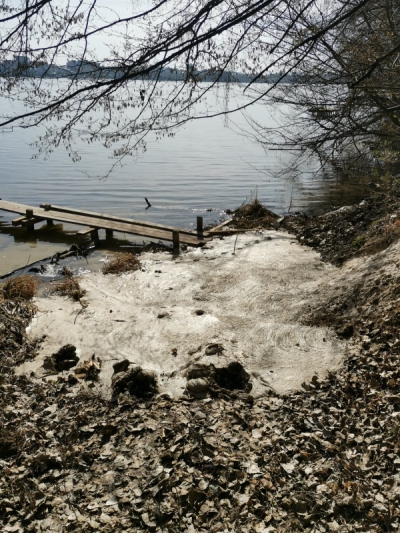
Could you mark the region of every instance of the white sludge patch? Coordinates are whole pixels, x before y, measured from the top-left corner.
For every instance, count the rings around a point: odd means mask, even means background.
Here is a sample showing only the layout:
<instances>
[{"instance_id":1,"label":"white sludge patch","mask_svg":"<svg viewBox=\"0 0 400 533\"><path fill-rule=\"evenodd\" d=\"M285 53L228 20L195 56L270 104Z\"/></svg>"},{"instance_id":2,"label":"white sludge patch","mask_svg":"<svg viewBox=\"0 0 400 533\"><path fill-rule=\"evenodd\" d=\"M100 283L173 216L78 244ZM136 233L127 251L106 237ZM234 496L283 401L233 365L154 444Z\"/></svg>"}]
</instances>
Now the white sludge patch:
<instances>
[{"instance_id":1,"label":"white sludge patch","mask_svg":"<svg viewBox=\"0 0 400 533\"><path fill-rule=\"evenodd\" d=\"M113 364L125 358L133 363L158 373L161 391L177 396L182 394L186 386L185 370L193 363L224 365L234 361L239 361L250 375L253 385L252 394L257 396L270 386L280 393L300 388L302 382L310 380L314 374L322 375L339 367L344 354L345 344L337 339L335 333L327 328L308 327L301 324L301 319L316 290L328 281L337 268L321 263L317 254L297 244L291 236L280 232L267 231L260 233L238 235L234 254L236 236L211 241L205 248L188 252L175 259L166 253L148 254L141 259L144 270L118 276L97 273L85 274L79 280L86 292L87 308L59 297L37 299L39 311L30 333L39 336L47 334L38 360L22 369L39 368L45 357L55 352L64 344L74 344L81 359L88 359L94 354L100 359L102 366L100 378L109 391ZM209 348L215 344L217 349Z\"/></svg>"}]
</instances>

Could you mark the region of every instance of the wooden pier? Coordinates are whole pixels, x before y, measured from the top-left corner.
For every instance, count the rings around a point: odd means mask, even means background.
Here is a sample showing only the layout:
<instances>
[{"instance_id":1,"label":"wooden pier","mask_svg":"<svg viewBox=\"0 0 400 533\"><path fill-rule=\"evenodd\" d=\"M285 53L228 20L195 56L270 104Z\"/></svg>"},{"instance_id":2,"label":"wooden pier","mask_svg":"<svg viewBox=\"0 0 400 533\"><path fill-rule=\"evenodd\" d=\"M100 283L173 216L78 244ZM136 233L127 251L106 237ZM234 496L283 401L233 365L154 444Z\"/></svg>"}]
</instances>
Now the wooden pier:
<instances>
[{"instance_id":1,"label":"wooden pier","mask_svg":"<svg viewBox=\"0 0 400 533\"><path fill-rule=\"evenodd\" d=\"M148 222L139 221L127 218L118 217L48 204L42 204L38 207L0 200L0 210L16 213L21 216L12 221L12 226L24 226L32 231L35 224L45 221L50 227L54 221L84 226L84 229L78 230L77 235L90 234L93 239L98 239L98 231L103 228L106 232L106 238L111 238L114 231L144 237L146 238L173 242L173 249L179 249L179 244L185 244L191 246L202 246L210 239L212 232L203 234L203 217L197 217L197 231L191 231L169 226Z\"/></svg>"}]
</instances>

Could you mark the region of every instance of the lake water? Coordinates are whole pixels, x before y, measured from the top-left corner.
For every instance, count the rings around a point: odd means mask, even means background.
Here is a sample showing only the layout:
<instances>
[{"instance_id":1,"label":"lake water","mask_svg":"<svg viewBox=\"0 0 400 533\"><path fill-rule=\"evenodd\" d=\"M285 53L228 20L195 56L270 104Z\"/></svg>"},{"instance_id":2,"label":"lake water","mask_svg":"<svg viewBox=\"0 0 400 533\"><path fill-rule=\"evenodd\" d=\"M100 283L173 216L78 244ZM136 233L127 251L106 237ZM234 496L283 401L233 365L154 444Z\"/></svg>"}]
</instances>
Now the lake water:
<instances>
[{"instance_id":1,"label":"lake water","mask_svg":"<svg viewBox=\"0 0 400 533\"><path fill-rule=\"evenodd\" d=\"M257 191L258 198L270 209L278 213L303 210L314 212L328 205L333 207L360 198L361 191L351 185L344 188L339 179L333 175L315 176L313 172L318 164L311 162L295 182L275 176L278 172L290 165L294 156L286 151L265 151L263 147L227 127L222 117L189 122L171 138L167 136L158 141L148 137L147 152L125 160L122 167L117 167L106 180L98 179L93 176L104 176L113 163L109 152L100 143L88 144L78 141L76 147L82 159L77 163L72 162L63 148L57 149L48 160L34 159L35 149L31 145L40 133L38 129L14 129L0 132L0 197L6 200L34 205L51 203L99 212L153 221L181 227L192 227L198 214L204 214L205 223L218 222L225 209L235 208ZM29 236L24 229L11 227L11 221L16 215L0 212L0 274L60 250L76 241L73 227L57 226L51 231L43 230ZM253 115L268 126L275 124L276 118L271 110L260 104L251 109ZM239 113L233 117L237 128L245 125L244 119ZM0 113L9 104L4 100L0 100ZM150 200L152 207L146 210L145 196ZM126 241L120 235L122 245L135 240Z\"/></svg>"}]
</instances>

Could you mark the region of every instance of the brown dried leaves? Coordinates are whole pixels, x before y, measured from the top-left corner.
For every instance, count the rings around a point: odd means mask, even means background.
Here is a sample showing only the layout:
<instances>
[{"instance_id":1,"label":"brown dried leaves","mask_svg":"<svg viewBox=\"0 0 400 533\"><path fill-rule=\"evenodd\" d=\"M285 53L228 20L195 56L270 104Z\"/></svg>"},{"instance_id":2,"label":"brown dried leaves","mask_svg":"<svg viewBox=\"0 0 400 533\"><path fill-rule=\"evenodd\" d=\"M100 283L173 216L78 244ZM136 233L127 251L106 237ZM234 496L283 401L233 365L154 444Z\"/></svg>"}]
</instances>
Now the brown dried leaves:
<instances>
[{"instance_id":1,"label":"brown dried leaves","mask_svg":"<svg viewBox=\"0 0 400 533\"><path fill-rule=\"evenodd\" d=\"M6 429L17 427L25 447L0 463L8 475L0 483L4 503L0 510L4 525L25 523L28 531L34 531L38 520L48 528L94 528L98 532L125 531L239 531L243 532L288 531L386 531L399 525L399 424L393 408L393 392L362 387L364 370L370 376L374 366L363 362L357 370L357 358L350 358L344 370L323 380L315 378L307 391L280 398L272 394L255 402L224 397L174 401L160 395L149 401L122 394L111 403L61 379L56 383L39 386L26 381L23 389L7 387L5 395L14 395L14 404L4 411L3 424ZM22 497L22 488L15 490L17 480L35 484L45 496L45 503L32 504ZM386 372L398 368L395 359L385 361Z\"/></svg>"}]
</instances>

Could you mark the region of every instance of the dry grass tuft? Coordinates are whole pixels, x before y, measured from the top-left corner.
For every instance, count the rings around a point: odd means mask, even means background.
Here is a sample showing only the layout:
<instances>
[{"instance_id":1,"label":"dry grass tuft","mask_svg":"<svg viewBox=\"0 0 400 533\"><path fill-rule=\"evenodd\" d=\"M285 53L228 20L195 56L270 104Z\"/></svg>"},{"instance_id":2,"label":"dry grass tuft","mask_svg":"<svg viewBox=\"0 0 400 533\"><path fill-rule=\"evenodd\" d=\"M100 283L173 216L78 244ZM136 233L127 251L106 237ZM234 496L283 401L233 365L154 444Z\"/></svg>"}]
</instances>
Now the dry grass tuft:
<instances>
[{"instance_id":1,"label":"dry grass tuft","mask_svg":"<svg viewBox=\"0 0 400 533\"><path fill-rule=\"evenodd\" d=\"M249 229L257 227L271 227L278 216L274 213L268 210L256 197L250 201L239 206L234 212L233 223L235 227L243 229Z\"/></svg>"},{"instance_id":2,"label":"dry grass tuft","mask_svg":"<svg viewBox=\"0 0 400 533\"><path fill-rule=\"evenodd\" d=\"M37 285L37 281L34 276L28 275L22 275L15 278L12 278L6 281L1 290L1 296L6 300L18 300L29 301L34 297L36 290Z\"/></svg>"},{"instance_id":3,"label":"dry grass tuft","mask_svg":"<svg viewBox=\"0 0 400 533\"><path fill-rule=\"evenodd\" d=\"M75 301L79 301L85 295L86 291L80 287L79 283L77 278L73 276L68 276L53 285L50 290L50 293L68 297Z\"/></svg>"},{"instance_id":4,"label":"dry grass tuft","mask_svg":"<svg viewBox=\"0 0 400 533\"><path fill-rule=\"evenodd\" d=\"M134 255L126 253L122 253L116 255L113 259L106 263L104 265L102 270L103 274L118 274L130 271L138 270L141 266L139 259Z\"/></svg>"}]
</instances>

